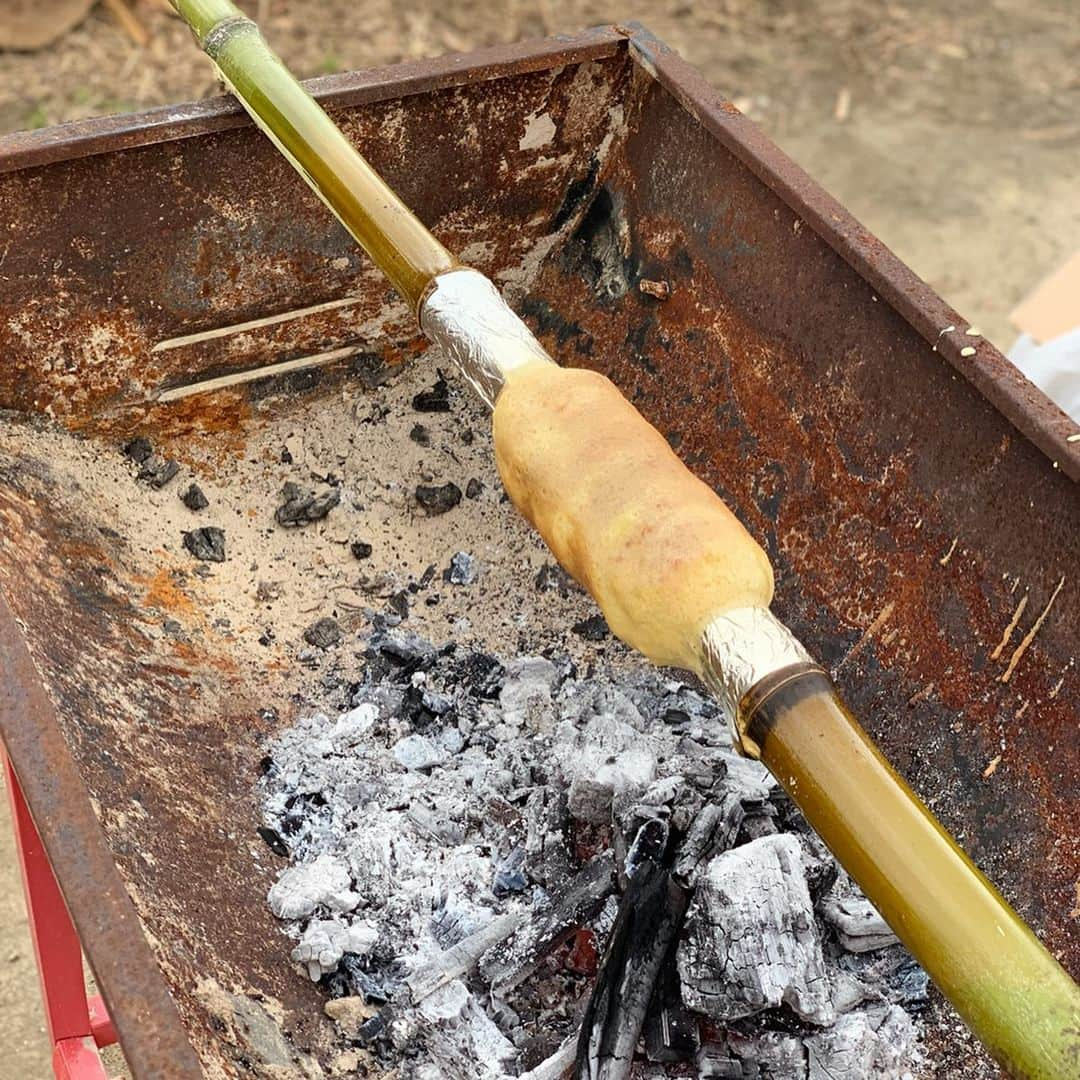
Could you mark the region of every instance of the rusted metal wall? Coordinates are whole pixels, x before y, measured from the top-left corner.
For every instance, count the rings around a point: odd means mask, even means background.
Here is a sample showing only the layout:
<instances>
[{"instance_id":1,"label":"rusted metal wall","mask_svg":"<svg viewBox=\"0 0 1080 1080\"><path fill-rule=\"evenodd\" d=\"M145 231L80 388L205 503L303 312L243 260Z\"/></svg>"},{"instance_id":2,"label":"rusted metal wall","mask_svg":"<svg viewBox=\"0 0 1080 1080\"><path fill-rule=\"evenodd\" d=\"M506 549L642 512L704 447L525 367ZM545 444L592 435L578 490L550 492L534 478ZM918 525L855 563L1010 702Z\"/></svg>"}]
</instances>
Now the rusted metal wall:
<instances>
[{"instance_id":1,"label":"rusted metal wall","mask_svg":"<svg viewBox=\"0 0 1080 1080\"><path fill-rule=\"evenodd\" d=\"M639 73L640 112L619 167L595 192L581 228L549 264L526 308L545 342L565 361L607 372L669 439L688 465L718 490L767 549L777 572L777 610L832 670L849 701L894 762L1074 974L1080 969L1080 941L1076 932L1078 841L1076 830L1080 688L1075 661L1080 634L1080 500L1074 484L806 222L650 76ZM937 1036L941 1076L996 1074L941 1011ZM774 151L761 170L815 193L798 170ZM1011 656L1053 597L1053 605L1007 682L1002 681ZM1025 592L1029 607L998 661L990 659ZM940 302L939 326L968 326ZM666 301L641 290L642 279L669 287Z\"/></svg>"},{"instance_id":2,"label":"rusted metal wall","mask_svg":"<svg viewBox=\"0 0 1080 1080\"><path fill-rule=\"evenodd\" d=\"M136 1076L198 1075L182 1048L189 1038L209 1075L246 1075L245 1048L221 1018L230 1010L218 987L281 1003L289 1045L316 1053L329 1032L318 992L285 964L280 929L262 901L273 874L252 859L250 836L259 819L252 792L268 724L259 714L267 702L289 701L281 671L239 662L219 635L188 643L160 635L161 619L189 602L168 572L155 576L145 556L115 532L108 505L87 495L78 472L30 452L5 454L0 486L0 583L15 620L1 621L12 651L4 660L16 681L43 679L31 710L22 685L12 687L2 729ZM124 432L145 432L163 452L183 458L195 437L201 457L257 453L265 411L304 413L343 380L358 378L352 362L165 405L147 401L155 389L352 345L357 360L402 361L422 347L413 319L344 233L260 134L209 107L211 132L183 120L179 137L112 152L108 121L71 134L67 158L49 140L35 148L6 147L23 168L0 172L0 210L14 238L0 267L0 407L14 412L16 425L46 413L115 455ZM375 86L383 99L411 87L417 96L365 103L371 88L330 90L337 120L445 242L512 289L526 287L545 240L573 226L574 192L622 135L617 120L631 66L617 34L606 30L569 42L498 50L467 64L453 58L415 67ZM354 297L357 303L154 351L162 341ZM70 753L62 785L45 765L44 743ZM528 139L531 117L549 115L551 139ZM182 1030L163 990L166 984L184 1021ZM22 636L32 659L16 664ZM136 911L151 948L133 931Z\"/></svg>"}]
</instances>

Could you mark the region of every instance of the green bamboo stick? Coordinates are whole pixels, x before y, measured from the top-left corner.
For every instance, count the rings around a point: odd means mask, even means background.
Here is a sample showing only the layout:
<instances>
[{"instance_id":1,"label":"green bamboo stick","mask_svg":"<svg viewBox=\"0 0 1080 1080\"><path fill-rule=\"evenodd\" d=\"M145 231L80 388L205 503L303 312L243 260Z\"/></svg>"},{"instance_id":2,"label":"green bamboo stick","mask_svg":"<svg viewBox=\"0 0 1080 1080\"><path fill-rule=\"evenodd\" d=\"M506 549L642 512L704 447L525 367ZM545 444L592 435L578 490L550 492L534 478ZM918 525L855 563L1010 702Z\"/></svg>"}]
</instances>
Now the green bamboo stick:
<instances>
[{"instance_id":1,"label":"green bamboo stick","mask_svg":"<svg viewBox=\"0 0 1080 1080\"><path fill-rule=\"evenodd\" d=\"M769 768L826 844L989 1051L1011 1076L1034 1080L1062 1080L1080 1076L1080 989L883 757L841 701L828 676L809 666L778 672L749 693L741 703L739 725L745 748Z\"/></svg>"},{"instance_id":2,"label":"green bamboo stick","mask_svg":"<svg viewBox=\"0 0 1080 1080\"><path fill-rule=\"evenodd\" d=\"M230 0L170 0L194 32L201 47L214 62L227 84L255 121L382 270L415 311L434 277L459 265L452 255L438 242L356 150L313 98L307 93L267 45L255 23L246 17Z\"/></svg>"}]
</instances>

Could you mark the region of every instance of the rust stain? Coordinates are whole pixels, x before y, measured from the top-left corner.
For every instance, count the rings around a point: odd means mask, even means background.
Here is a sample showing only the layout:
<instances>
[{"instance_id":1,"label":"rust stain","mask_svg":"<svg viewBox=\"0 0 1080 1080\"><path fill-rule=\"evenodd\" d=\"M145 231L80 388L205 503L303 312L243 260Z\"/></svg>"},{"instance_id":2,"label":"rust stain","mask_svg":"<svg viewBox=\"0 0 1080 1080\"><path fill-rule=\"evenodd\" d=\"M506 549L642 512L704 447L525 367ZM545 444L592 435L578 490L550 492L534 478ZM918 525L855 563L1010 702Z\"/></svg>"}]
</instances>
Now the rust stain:
<instances>
[{"instance_id":1,"label":"rust stain","mask_svg":"<svg viewBox=\"0 0 1080 1080\"><path fill-rule=\"evenodd\" d=\"M145 605L164 611L189 614L196 612L196 606L194 601L176 580L175 571L164 564L151 578L136 578L137 582L147 587L142 600Z\"/></svg>"}]
</instances>

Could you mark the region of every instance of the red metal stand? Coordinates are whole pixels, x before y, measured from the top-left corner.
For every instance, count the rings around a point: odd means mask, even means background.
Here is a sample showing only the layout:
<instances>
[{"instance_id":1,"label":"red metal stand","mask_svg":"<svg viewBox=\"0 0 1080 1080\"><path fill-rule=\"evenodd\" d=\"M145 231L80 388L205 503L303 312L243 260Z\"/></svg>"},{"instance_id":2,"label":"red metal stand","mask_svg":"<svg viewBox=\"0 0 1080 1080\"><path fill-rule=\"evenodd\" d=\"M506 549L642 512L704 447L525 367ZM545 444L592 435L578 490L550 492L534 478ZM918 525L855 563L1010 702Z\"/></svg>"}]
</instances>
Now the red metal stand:
<instances>
[{"instance_id":1,"label":"red metal stand","mask_svg":"<svg viewBox=\"0 0 1080 1080\"><path fill-rule=\"evenodd\" d=\"M37 961L52 1052L53 1070L57 1080L108 1080L97 1048L116 1043L116 1033L100 995L87 1000L80 942L13 768L0 746L11 804L16 846L20 862L30 929Z\"/></svg>"}]
</instances>

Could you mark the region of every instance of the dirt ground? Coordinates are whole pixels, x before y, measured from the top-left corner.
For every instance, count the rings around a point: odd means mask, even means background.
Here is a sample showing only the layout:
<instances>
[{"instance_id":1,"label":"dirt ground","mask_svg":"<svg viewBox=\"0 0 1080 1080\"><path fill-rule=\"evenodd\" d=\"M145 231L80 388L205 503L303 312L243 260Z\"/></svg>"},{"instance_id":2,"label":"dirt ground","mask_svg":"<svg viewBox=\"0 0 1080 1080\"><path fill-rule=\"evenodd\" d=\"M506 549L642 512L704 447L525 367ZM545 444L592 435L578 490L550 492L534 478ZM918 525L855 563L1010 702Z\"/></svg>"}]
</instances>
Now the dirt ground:
<instances>
[{"instance_id":1,"label":"dirt ground","mask_svg":"<svg viewBox=\"0 0 1080 1080\"><path fill-rule=\"evenodd\" d=\"M962 0L946 5L917 0L894 4L883 0L719 0L704 6L678 0L572 0L517 0L496 6L471 0L416 0L408 5L381 0L249 0L241 5L260 18L268 36L288 63L303 76L359 68L615 21L640 20L701 69L713 84L766 129L779 144L1000 347L1013 340L1007 313L1032 285L1080 246L1080 30L1072 0ZM96 114L127 111L219 92L213 74L163 0L127 0L149 38L141 47L103 6L49 50L34 54L0 53L0 132L37 127ZM27 1080L48 1076L48 1056L4 799L0 811L0 1001L7 1037L0 1078Z\"/></svg>"}]
</instances>

